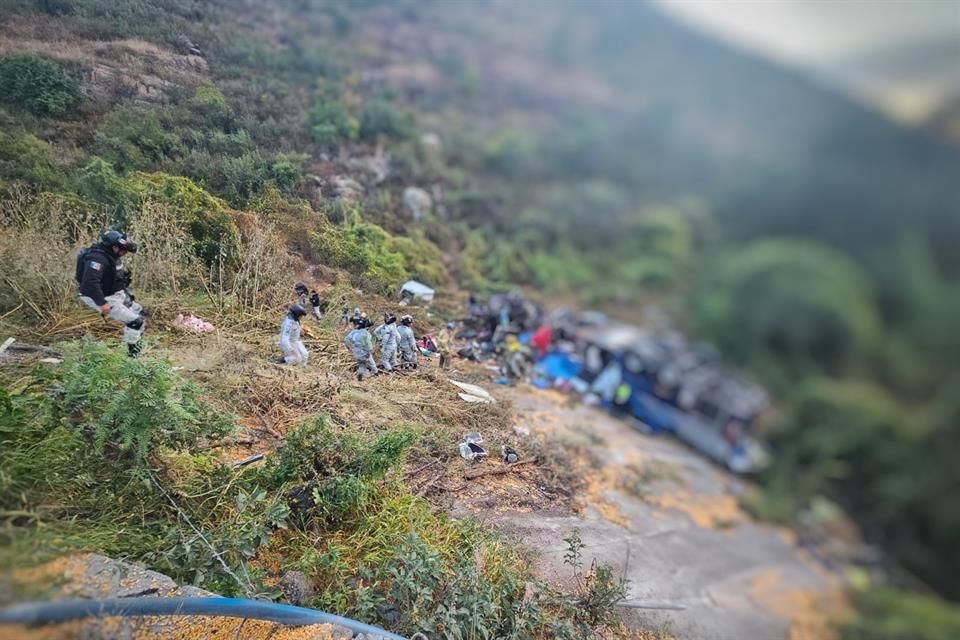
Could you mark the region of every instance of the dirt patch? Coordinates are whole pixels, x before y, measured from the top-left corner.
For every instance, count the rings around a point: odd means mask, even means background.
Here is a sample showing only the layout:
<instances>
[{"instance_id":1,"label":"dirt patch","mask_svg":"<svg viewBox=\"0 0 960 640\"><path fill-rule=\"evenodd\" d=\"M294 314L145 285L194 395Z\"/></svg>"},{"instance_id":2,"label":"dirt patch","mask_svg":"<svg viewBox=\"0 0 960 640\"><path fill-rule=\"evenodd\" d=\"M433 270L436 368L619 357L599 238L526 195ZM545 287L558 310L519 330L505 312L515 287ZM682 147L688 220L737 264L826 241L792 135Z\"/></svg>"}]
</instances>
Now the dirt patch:
<instances>
[{"instance_id":1,"label":"dirt patch","mask_svg":"<svg viewBox=\"0 0 960 640\"><path fill-rule=\"evenodd\" d=\"M724 529L748 520L747 516L740 510L738 502L732 495L709 495L695 494L685 490L657 495L648 496L644 499L651 504L664 509L673 509L683 512L700 528Z\"/></svg>"},{"instance_id":2,"label":"dirt patch","mask_svg":"<svg viewBox=\"0 0 960 640\"><path fill-rule=\"evenodd\" d=\"M838 636L834 626L836 621L850 615L851 607L840 590L836 589L833 593L793 588L784 583L783 576L779 570L772 569L759 572L750 583L749 594L754 601L767 610L791 621L787 640L836 640Z\"/></svg>"},{"instance_id":3,"label":"dirt patch","mask_svg":"<svg viewBox=\"0 0 960 640\"><path fill-rule=\"evenodd\" d=\"M83 66L82 87L89 96L110 101L116 95L129 96L135 101L150 103L166 101L165 88L174 85L195 86L207 75L208 67L205 59L195 55L182 55L142 40L130 39L103 41L81 39L60 27L57 20L49 20L43 26L20 20L12 20L0 29L0 54L19 53L31 53L47 56L64 62L77 63Z\"/></svg>"}]
</instances>

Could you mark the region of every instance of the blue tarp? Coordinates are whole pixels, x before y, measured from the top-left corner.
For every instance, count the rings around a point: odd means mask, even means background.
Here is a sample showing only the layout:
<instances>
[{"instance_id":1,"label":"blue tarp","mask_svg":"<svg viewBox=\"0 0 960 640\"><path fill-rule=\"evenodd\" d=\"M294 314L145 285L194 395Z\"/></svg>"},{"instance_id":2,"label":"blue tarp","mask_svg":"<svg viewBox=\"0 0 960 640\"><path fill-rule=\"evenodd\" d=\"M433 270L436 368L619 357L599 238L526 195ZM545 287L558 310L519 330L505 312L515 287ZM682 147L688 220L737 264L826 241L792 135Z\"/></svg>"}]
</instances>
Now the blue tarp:
<instances>
[{"instance_id":1,"label":"blue tarp","mask_svg":"<svg viewBox=\"0 0 960 640\"><path fill-rule=\"evenodd\" d=\"M561 352L551 352L538 362L536 368L543 373L545 377L554 380L566 380L577 376L582 368L581 364L572 360L569 356Z\"/></svg>"}]
</instances>

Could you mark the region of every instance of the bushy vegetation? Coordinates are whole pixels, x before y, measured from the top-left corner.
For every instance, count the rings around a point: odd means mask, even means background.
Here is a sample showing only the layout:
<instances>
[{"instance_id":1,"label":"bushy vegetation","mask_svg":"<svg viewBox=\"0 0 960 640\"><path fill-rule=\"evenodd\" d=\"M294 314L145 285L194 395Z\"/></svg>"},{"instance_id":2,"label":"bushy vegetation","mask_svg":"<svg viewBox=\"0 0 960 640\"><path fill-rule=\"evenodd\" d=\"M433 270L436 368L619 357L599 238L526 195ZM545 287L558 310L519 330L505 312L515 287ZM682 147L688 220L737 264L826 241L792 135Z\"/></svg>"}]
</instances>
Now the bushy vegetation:
<instances>
[{"instance_id":1,"label":"bushy vegetation","mask_svg":"<svg viewBox=\"0 0 960 640\"><path fill-rule=\"evenodd\" d=\"M868 282L856 266L842 256L823 247L795 242L770 240L731 252L706 274L697 299L697 317L705 324L705 332L729 353L742 359L756 358L755 365L776 367L786 371L791 380L822 369L839 373L856 356L868 352L875 340L878 324Z\"/></svg>"},{"instance_id":2,"label":"bushy vegetation","mask_svg":"<svg viewBox=\"0 0 960 640\"><path fill-rule=\"evenodd\" d=\"M201 402L198 387L179 378L164 361L151 358L130 359L117 350L98 342L87 341L65 345L63 365L52 372L36 372L14 391L5 386L0 404L0 424L4 526L0 534L0 564L22 563L37 554L62 553L71 549L89 549L141 558L185 580L196 579L197 584L220 587L231 593L246 591L249 586L230 581L230 567L219 563L216 548L191 546L199 540L189 524L205 526L204 519L236 516L231 510L200 509L200 502L177 504L171 497L173 483L189 483L190 478L167 473L172 452L225 434L234 425L231 418ZM224 500L233 501L242 489L227 485L228 477L208 463L206 475L193 468L193 481L224 492ZM216 541L228 555L242 544L242 529L224 527L229 536ZM250 516L265 524L270 515L259 510ZM217 566L217 571L191 575L202 566ZM192 547L194 563L178 561ZM201 466L202 456L194 464Z\"/></svg>"},{"instance_id":3,"label":"bushy vegetation","mask_svg":"<svg viewBox=\"0 0 960 640\"><path fill-rule=\"evenodd\" d=\"M948 640L960 635L960 613L938 598L889 589L879 589L858 593L854 600L861 615L855 620L841 626L841 636L842 640Z\"/></svg>"},{"instance_id":4,"label":"bushy vegetation","mask_svg":"<svg viewBox=\"0 0 960 640\"><path fill-rule=\"evenodd\" d=\"M344 269L355 275L356 283L366 289L385 294L392 294L398 285L411 276L436 284L443 284L448 278L440 250L421 233L415 232L407 237L395 237L376 225L353 218L341 225L325 224L312 236L312 248L317 259L323 263Z\"/></svg>"},{"instance_id":5,"label":"bushy vegetation","mask_svg":"<svg viewBox=\"0 0 960 640\"><path fill-rule=\"evenodd\" d=\"M0 191L8 181L19 181L40 189L53 189L63 186L62 170L52 148L42 140L32 135L13 130L9 133L0 130ZM0 122L4 118L0 112Z\"/></svg>"},{"instance_id":6,"label":"bushy vegetation","mask_svg":"<svg viewBox=\"0 0 960 640\"><path fill-rule=\"evenodd\" d=\"M63 366L58 373L59 387L55 393L62 394L63 410L69 415L74 426L90 436L96 452L103 456L108 445L114 449L113 455L130 455L141 464L149 452L162 446L175 448L190 446L201 436L223 435L231 425L217 412L211 410L199 402L199 389L176 376L168 363L162 361L130 359L123 352L92 341L83 341L67 347Z\"/></svg>"},{"instance_id":7,"label":"bushy vegetation","mask_svg":"<svg viewBox=\"0 0 960 640\"><path fill-rule=\"evenodd\" d=\"M67 73L61 64L53 60L30 54L18 54L9 56L0 57L0 101L6 104L38 116L63 117L72 115L79 102L79 90L77 84Z\"/></svg>"},{"instance_id":8,"label":"bushy vegetation","mask_svg":"<svg viewBox=\"0 0 960 640\"><path fill-rule=\"evenodd\" d=\"M322 145L334 145L339 142L354 140L360 132L360 123L349 112L344 104L337 100L331 99L325 99L318 102L309 113L310 130L315 141Z\"/></svg>"},{"instance_id":9,"label":"bushy vegetation","mask_svg":"<svg viewBox=\"0 0 960 640\"><path fill-rule=\"evenodd\" d=\"M578 536L571 536L569 561L578 587L570 594L528 580L528 562L517 550L468 520L454 521L408 491L393 473L415 437L410 428L391 428L365 435L333 425L325 417L312 417L290 431L280 449L258 468L226 466L202 446L231 432L235 420L202 401L200 388L178 376L164 360L153 353L132 361L122 351L91 340L63 345L64 363L56 369L32 372L15 390L0 391L0 566L7 567L76 548L103 552L139 560L178 579L226 594L265 594L256 559L282 555L284 567L302 570L318 589L312 605L379 624L406 635L419 631L440 637L583 638L618 624L615 604L625 596L626 584L604 565L583 569Z\"/></svg>"}]
</instances>

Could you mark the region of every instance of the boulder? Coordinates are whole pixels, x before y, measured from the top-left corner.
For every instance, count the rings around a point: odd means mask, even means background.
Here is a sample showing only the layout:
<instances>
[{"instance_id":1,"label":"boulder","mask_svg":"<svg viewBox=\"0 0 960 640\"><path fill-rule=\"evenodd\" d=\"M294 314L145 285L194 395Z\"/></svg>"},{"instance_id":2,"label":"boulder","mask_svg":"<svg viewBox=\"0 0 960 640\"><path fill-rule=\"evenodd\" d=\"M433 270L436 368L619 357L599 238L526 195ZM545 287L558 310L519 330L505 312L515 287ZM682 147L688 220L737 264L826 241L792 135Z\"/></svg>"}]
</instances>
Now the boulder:
<instances>
[{"instance_id":1,"label":"boulder","mask_svg":"<svg viewBox=\"0 0 960 640\"><path fill-rule=\"evenodd\" d=\"M332 178L330 183L332 194L335 198L351 201L360 199L364 193L364 187L357 181L349 177L339 175Z\"/></svg>"},{"instance_id":2,"label":"boulder","mask_svg":"<svg viewBox=\"0 0 960 640\"><path fill-rule=\"evenodd\" d=\"M280 582L280 588L284 595L291 603L299 605L303 604L311 598L316 595L314 587L307 575L300 571L294 570L289 570L282 575Z\"/></svg>"},{"instance_id":3,"label":"boulder","mask_svg":"<svg viewBox=\"0 0 960 640\"><path fill-rule=\"evenodd\" d=\"M410 186L404 190L402 198L405 208L409 210L415 222L419 222L423 214L431 212L433 205L433 200L430 194L426 191L418 187Z\"/></svg>"}]
</instances>

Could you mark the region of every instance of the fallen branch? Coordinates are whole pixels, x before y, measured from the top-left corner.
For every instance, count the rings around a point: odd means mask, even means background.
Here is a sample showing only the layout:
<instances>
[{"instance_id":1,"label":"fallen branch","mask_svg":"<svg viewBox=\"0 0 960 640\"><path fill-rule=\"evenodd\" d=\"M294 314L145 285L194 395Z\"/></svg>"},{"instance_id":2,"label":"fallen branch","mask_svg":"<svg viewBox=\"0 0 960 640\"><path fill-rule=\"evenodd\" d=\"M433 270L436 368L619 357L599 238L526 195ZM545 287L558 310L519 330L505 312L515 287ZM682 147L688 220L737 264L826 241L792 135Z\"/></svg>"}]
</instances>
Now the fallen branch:
<instances>
[{"instance_id":1,"label":"fallen branch","mask_svg":"<svg viewBox=\"0 0 960 640\"><path fill-rule=\"evenodd\" d=\"M441 460L440 458L436 458L420 466L413 470L406 473L406 477L411 477L415 476L422 471L440 462Z\"/></svg>"},{"instance_id":2,"label":"fallen branch","mask_svg":"<svg viewBox=\"0 0 960 640\"><path fill-rule=\"evenodd\" d=\"M444 475L442 471L432 478L425 483L417 490L416 495L419 497L423 497L429 489L439 481Z\"/></svg>"},{"instance_id":3,"label":"fallen branch","mask_svg":"<svg viewBox=\"0 0 960 640\"><path fill-rule=\"evenodd\" d=\"M195 533L198 537L207 547L225 571L248 595L252 594L254 590L248 575L246 575L246 565L240 564L247 578L246 583L231 569L223 559L223 552L217 550L204 534L192 521L160 483L152 473L148 469L147 474L154 484L168 501L179 515Z\"/></svg>"},{"instance_id":4,"label":"fallen branch","mask_svg":"<svg viewBox=\"0 0 960 640\"><path fill-rule=\"evenodd\" d=\"M37 352L47 354L56 357L62 357L62 353L46 346L29 344L21 342L13 343L8 346L8 350L12 352Z\"/></svg>"},{"instance_id":5,"label":"fallen branch","mask_svg":"<svg viewBox=\"0 0 960 640\"><path fill-rule=\"evenodd\" d=\"M464 478L468 480L486 476L509 474L514 469L521 466L534 463L537 461L532 459L522 461L488 470L484 470L479 472L465 474Z\"/></svg>"}]
</instances>

